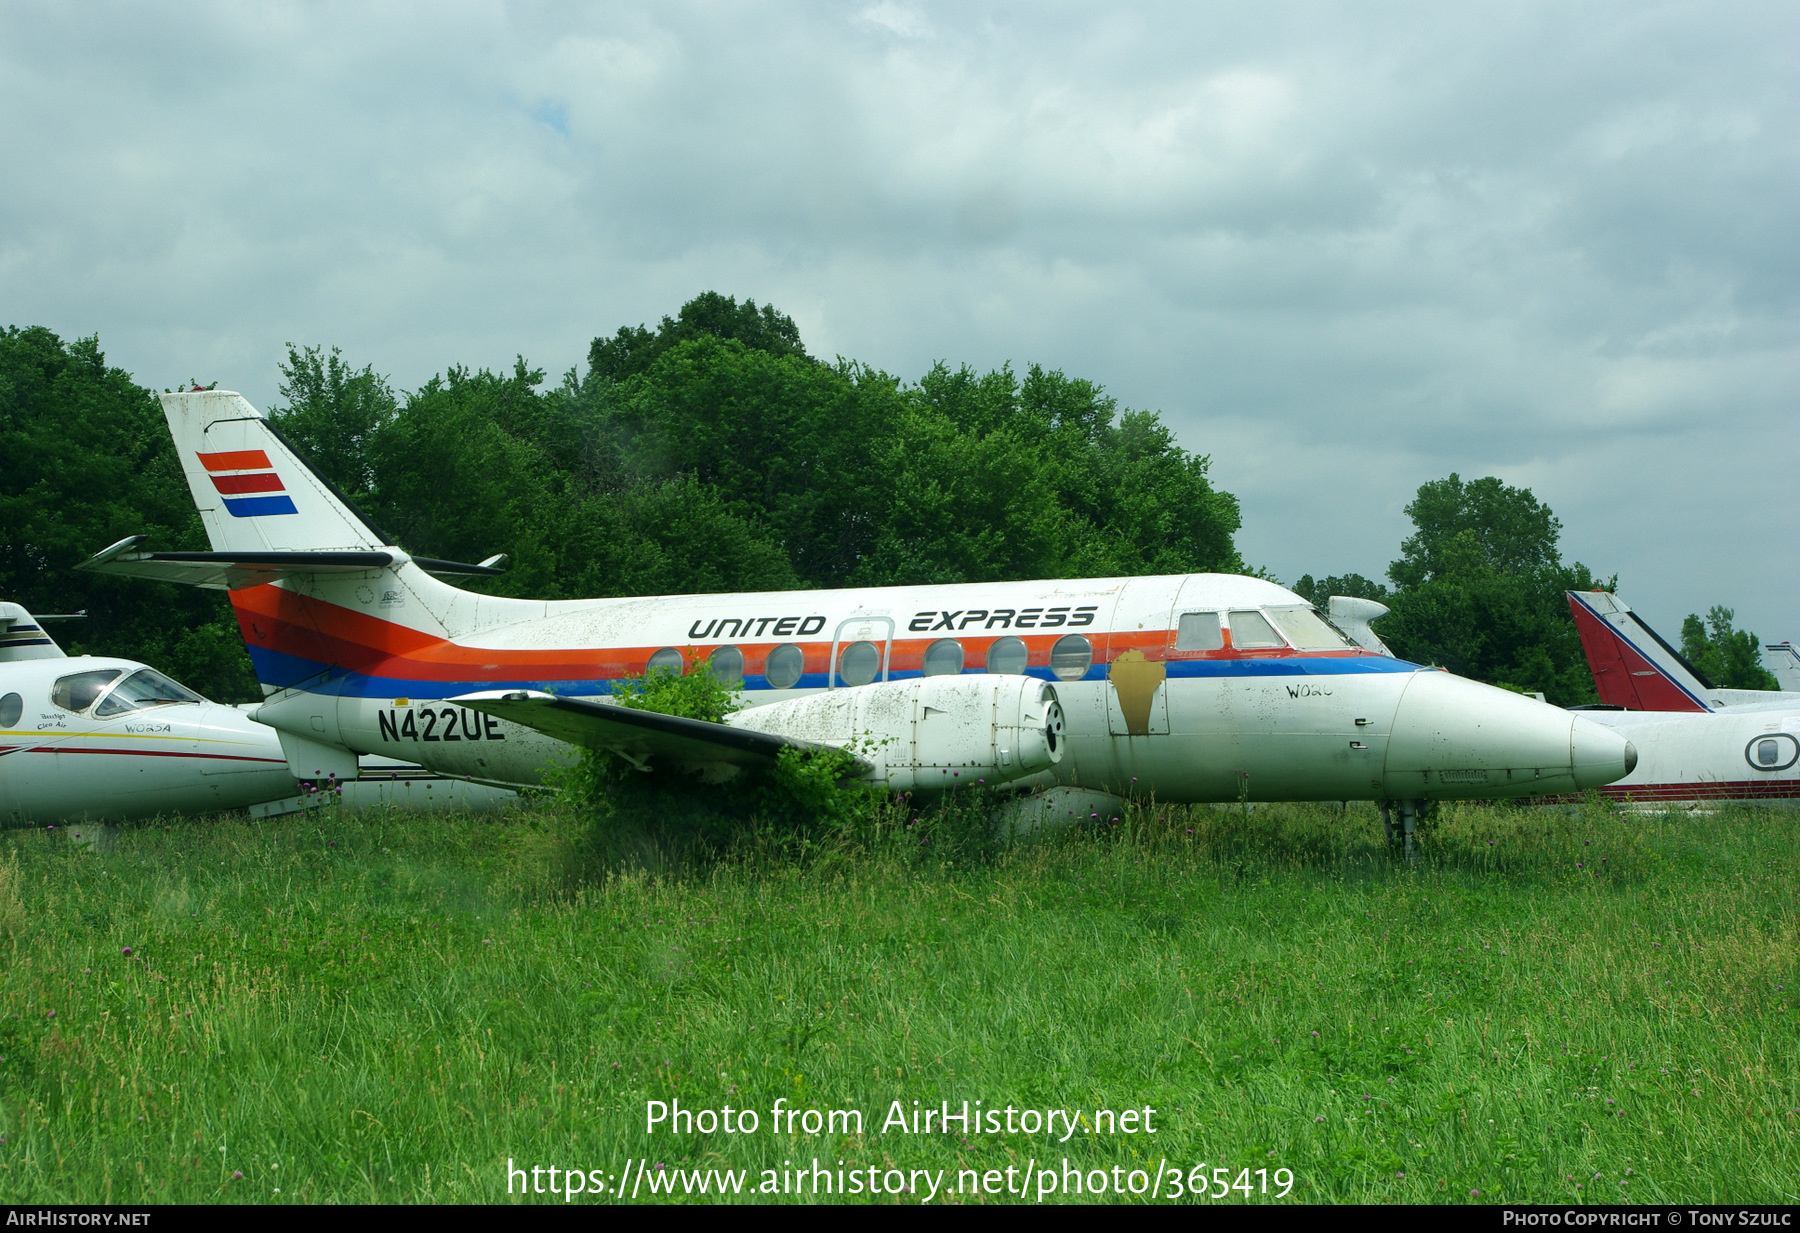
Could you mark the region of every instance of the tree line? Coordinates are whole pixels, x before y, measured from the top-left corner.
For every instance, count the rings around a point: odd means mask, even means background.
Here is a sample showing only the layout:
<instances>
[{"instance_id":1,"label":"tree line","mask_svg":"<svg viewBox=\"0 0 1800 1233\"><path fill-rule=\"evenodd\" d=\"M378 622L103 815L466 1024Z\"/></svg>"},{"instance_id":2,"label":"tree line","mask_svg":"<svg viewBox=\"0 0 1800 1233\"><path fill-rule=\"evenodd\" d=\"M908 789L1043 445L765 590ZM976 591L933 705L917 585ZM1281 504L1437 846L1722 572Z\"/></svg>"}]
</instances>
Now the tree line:
<instances>
[{"instance_id":1,"label":"tree line","mask_svg":"<svg viewBox=\"0 0 1800 1233\"><path fill-rule=\"evenodd\" d=\"M1124 409L1097 384L1037 365L984 372L940 363L911 383L855 361L810 356L792 319L769 306L706 292L654 326L628 326L594 339L586 367L553 383L521 357L508 372L451 367L410 392L324 346L289 346L273 418L285 435L401 545L423 556L472 561L507 552L509 573L484 585L497 593L557 598L1242 570L1238 501L1209 482L1210 458L1181 448L1157 413ZM154 395L106 362L95 337L66 342L39 326L0 330L0 595L40 612L86 608L89 620L55 631L66 647L145 659L223 701L258 696L229 608L219 593L71 572L74 565L119 537L143 533L157 550L207 547ZM1353 575L1300 580L1297 590L1320 603L1329 593L1371 595L1395 608L1379 630L1400 655L1574 703L1594 696L1560 589L1596 584L1587 568L1560 562L1555 518L1525 490L1453 477L1424 486L1408 510L1416 526L1384 586ZM1715 608L1711 627L1690 618L1707 646L1757 645Z\"/></svg>"}]
</instances>

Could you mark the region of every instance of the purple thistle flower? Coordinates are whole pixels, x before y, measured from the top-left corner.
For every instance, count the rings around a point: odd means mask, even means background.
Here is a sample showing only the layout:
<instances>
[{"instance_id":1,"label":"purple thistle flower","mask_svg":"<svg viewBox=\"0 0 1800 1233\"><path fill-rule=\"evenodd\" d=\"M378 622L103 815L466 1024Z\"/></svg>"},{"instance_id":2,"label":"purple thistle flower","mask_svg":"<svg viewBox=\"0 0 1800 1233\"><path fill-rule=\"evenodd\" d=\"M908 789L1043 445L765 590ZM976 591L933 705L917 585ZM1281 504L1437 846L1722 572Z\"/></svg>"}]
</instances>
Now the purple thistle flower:
<instances>
[{"instance_id":1,"label":"purple thistle flower","mask_svg":"<svg viewBox=\"0 0 1800 1233\"><path fill-rule=\"evenodd\" d=\"M133 954L133 948L129 946L125 946L122 950L122 955L129 956Z\"/></svg>"}]
</instances>

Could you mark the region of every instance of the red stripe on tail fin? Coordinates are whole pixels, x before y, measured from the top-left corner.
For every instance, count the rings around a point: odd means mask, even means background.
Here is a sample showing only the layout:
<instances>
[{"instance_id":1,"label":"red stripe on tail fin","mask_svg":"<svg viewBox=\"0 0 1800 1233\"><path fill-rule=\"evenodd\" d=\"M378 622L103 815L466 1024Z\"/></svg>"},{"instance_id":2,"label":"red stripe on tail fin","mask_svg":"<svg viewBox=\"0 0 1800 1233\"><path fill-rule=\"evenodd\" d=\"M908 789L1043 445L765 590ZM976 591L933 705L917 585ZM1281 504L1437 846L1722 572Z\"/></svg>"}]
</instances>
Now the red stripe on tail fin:
<instances>
[{"instance_id":1,"label":"red stripe on tail fin","mask_svg":"<svg viewBox=\"0 0 1800 1233\"><path fill-rule=\"evenodd\" d=\"M227 495L285 491L285 487L277 474L272 472L208 476L219 493Z\"/></svg>"},{"instance_id":2,"label":"red stripe on tail fin","mask_svg":"<svg viewBox=\"0 0 1800 1233\"><path fill-rule=\"evenodd\" d=\"M206 453L200 452L196 454L204 468L210 472L235 470L272 469L272 465L265 451L258 449Z\"/></svg>"}]
</instances>

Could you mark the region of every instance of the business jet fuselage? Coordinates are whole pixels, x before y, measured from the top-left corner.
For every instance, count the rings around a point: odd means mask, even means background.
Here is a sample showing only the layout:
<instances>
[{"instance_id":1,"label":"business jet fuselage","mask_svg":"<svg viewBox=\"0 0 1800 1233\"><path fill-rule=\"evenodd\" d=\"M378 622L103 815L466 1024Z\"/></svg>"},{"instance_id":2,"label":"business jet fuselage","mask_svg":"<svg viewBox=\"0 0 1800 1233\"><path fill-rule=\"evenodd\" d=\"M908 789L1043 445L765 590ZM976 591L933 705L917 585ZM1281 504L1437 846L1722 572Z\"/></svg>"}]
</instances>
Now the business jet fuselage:
<instances>
[{"instance_id":1,"label":"business jet fuselage","mask_svg":"<svg viewBox=\"0 0 1800 1233\"><path fill-rule=\"evenodd\" d=\"M1566 593L1603 704L1582 714L1632 742L1641 756L1630 774L1600 789L1606 796L1648 806L1716 804L1729 801L1800 807L1800 692L1716 688L1616 595L1601 591Z\"/></svg>"},{"instance_id":2,"label":"business jet fuselage","mask_svg":"<svg viewBox=\"0 0 1800 1233\"><path fill-rule=\"evenodd\" d=\"M296 787L275 732L232 707L210 702L141 662L97 656L66 656L30 614L16 604L0 603L0 823L127 819L173 812L201 812L237 808L295 794Z\"/></svg>"},{"instance_id":3,"label":"business jet fuselage","mask_svg":"<svg viewBox=\"0 0 1800 1233\"><path fill-rule=\"evenodd\" d=\"M705 770L710 747L722 763L755 761L781 740L858 749L871 776L898 788L934 788L969 776L1022 788L1066 786L1175 801L1474 798L1581 790L1623 776L1633 756L1625 739L1536 701L1362 649L1293 593L1262 579L1216 574L566 601L504 599L459 590L434 574L483 568L417 560L384 540L235 393L199 390L162 399L213 553L145 553L129 540L97 556L89 568L227 589L267 700L257 718L322 750L393 754L450 774L525 785L576 754L568 741ZM615 685L658 669L713 672L740 683L746 708L725 725L637 730L644 721L606 703Z\"/></svg>"}]
</instances>

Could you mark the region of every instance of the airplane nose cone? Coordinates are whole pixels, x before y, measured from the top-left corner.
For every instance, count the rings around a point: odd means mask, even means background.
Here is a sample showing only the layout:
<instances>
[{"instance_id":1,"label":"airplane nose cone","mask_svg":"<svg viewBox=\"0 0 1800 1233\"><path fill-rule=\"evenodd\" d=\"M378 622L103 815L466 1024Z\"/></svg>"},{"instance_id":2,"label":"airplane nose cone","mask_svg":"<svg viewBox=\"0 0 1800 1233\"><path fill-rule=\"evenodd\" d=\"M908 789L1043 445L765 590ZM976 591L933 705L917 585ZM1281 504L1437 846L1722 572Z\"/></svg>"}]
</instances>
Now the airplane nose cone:
<instances>
[{"instance_id":1,"label":"airplane nose cone","mask_svg":"<svg viewBox=\"0 0 1800 1233\"><path fill-rule=\"evenodd\" d=\"M1381 789L1393 798L1453 799L1566 793L1610 783L1627 775L1635 762L1635 751L1619 733L1563 710L1520 695L1438 671L1420 671L1408 683L1396 709Z\"/></svg>"},{"instance_id":2,"label":"airplane nose cone","mask_svg":"<svg viewBox=\"0 0 1800 1233\"><path fill-rule=\"evenodd\" d=\"M1575 715L1572 719L1570 736L1571 770L1577 789L1584 790L1615 782L1631 773L1637 762L1637 752L1634 745L1615 731Z\"/></svg>"}]
</instances>

